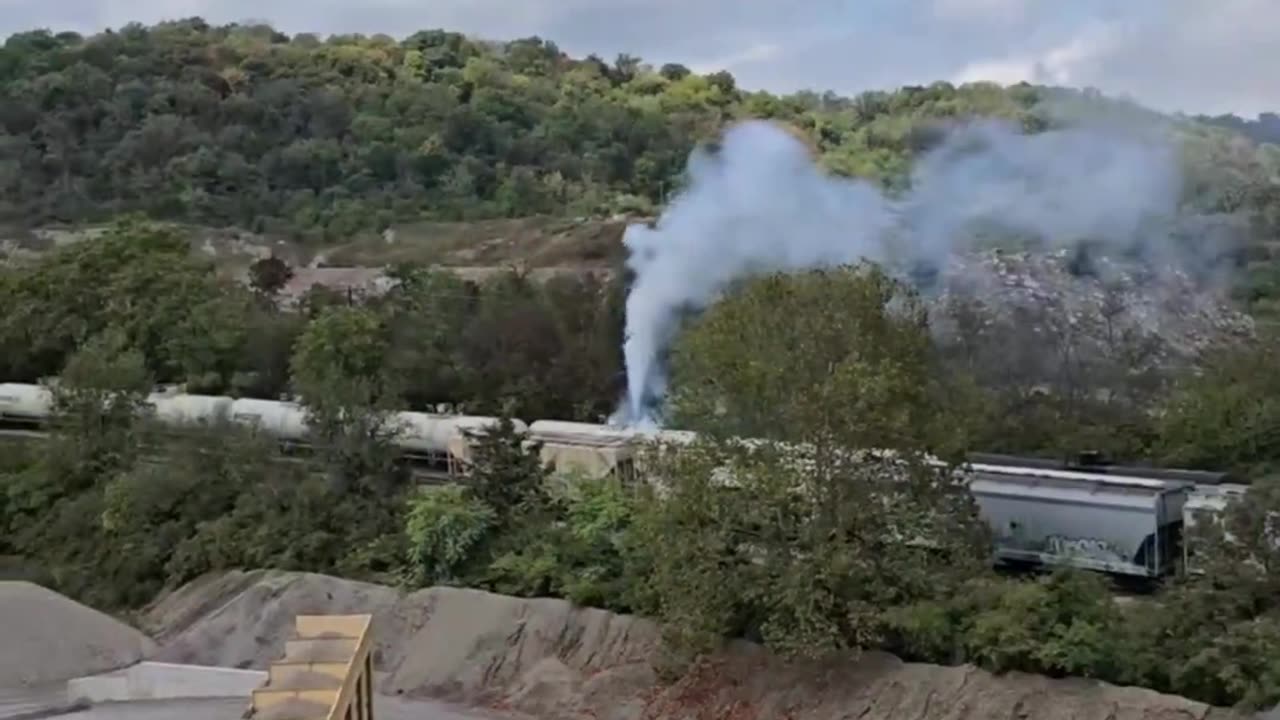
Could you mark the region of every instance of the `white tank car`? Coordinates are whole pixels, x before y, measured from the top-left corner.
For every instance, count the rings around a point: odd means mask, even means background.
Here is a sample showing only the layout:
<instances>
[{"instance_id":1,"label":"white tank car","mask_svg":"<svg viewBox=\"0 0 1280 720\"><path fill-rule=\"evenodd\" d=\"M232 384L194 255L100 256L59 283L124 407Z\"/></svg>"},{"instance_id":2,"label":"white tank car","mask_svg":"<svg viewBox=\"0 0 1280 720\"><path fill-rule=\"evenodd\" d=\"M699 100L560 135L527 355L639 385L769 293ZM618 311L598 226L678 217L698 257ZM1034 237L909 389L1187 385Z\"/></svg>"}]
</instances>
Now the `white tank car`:
<instances>
[{"instance_id":1,"label":"white tank car","mask_svg":"<svg viewBox=\"0 0 1280 720\"><path fill-rule=\"evenodd\" d=\"M230 408L230 418L233 422L256 427L278 439L293 441L304 441L307 433L306 415L305 410L297 403L242 398L232 401Z\"/></svg>"},{"instance_id":2,"label":"white tank car","mask_svg":"<svg viewBox=\"0 0 1280 720\"><path fill-rule=\"evenodd\" d=\"M45 422L52 412L53 398L49 389L39 385L16 383L1 383L0 388L0 420L13 420L32 423Z\"/></svg>"},{"instance_id":3,"label":"white tank car","mask_svg":"<svg viewBox=\"0 0 1280 720\"><path fill-rule=\"evenodd\" d=\"M153 409L153 416L161 423L178 427L187 426L214 425L230 418L234 401L231 397L170 393L154 393L148 399Z\"/></svg>"},{"instance_id":4,"label":"white tank car","mask_svg":"<svg viewBox=\"0 0 1280 720\"><path fill-rule=\"evenodd\" d=\"M457 460L469 460L471 456L471 441L467 434L481 432L500 424L500 418L484 416L469 416L411 412L398 412L392 418L397 427L396 444L401 449L408 452L429 456L448 456ZM521 420L512 419L515 430L518 434L528 433L528 425Z\"/></svg>"},{"instance_id":5,"label":"white tank car","mask_svg":"<svg viewBox=\"0 0 1280 720\"><path fill-rule=\"evenodd\" d=\"M693 431L662 429L659 430L645 431L643 430L638 432L644 439L654 442L666 445L689 445L695 442L698 437L697 433Z\"/></svg>"}]
</instances>

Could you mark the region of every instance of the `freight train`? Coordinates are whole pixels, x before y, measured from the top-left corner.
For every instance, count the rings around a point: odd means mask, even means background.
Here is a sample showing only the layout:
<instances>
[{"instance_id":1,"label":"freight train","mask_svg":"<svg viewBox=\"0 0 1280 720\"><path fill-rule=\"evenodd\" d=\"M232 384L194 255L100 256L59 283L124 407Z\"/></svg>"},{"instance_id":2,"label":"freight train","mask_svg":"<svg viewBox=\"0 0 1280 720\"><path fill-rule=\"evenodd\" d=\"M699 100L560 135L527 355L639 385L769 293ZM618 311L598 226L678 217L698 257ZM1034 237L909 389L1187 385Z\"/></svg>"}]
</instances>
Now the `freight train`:
<instances>
[{"instance_id":1,"label":"freight train","mask_svg":"<svg viewBox=\"0 0 1280 720\"><path fill-rule=\"evenodd\" d=\"M1072 463L975 453L962 467L963 478L994 538L994 559L998 565L1020 566L1068 565L1124 577L1157 580L1175 573L1195 570L1193 549L1184 540L1185 528L1206 520L1215 521L1232 498L1242 496L1248 487L1225 473L1105 465L1088 456ZM590 479L614 477L630 483L646 474L637 466L653 443L686 444L696 437L692 432L672 430L646 431L586 423L549 420L515 421L515 430L540 447L543 461L555 472ZM160 424L176 427L227 422L255 427L288 447L307 445L307 413L298 402L194 395L167 388L149 396L149 410ZM437 413L395 412L395 443L424 475L447 479L460 476L471 459L475 435L497 425L498 418ZM52 394L41 385L0 383L0 428L9 431L40 431L51 417Z\"/></svg>"}]
</instances>

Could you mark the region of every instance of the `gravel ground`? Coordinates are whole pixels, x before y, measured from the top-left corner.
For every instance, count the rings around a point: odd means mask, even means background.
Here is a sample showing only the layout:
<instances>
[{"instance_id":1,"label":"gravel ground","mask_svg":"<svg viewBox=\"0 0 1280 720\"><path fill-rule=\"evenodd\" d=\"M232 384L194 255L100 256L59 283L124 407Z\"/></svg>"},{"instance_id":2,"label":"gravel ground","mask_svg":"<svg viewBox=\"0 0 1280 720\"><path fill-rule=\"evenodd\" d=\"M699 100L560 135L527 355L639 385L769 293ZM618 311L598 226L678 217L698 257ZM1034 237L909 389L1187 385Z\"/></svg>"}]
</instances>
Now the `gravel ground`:
<instances>
[{"instance_id":1,"label":"gravel ground","mask_svg":"<svg viewBox=\"0 0 1280 720\"><path fill-rule=\"evenodd\" d=\"M102 704L86 710L58 716L59 720L172 720L177 717L183 720L240 720L247 704L243 699L217 699L213 700L159 701ZM375 717L379 720L512 720L510 715L484 714L435 702L410 700L380 696L375 699Z\"/></svg>"}]
</instances>

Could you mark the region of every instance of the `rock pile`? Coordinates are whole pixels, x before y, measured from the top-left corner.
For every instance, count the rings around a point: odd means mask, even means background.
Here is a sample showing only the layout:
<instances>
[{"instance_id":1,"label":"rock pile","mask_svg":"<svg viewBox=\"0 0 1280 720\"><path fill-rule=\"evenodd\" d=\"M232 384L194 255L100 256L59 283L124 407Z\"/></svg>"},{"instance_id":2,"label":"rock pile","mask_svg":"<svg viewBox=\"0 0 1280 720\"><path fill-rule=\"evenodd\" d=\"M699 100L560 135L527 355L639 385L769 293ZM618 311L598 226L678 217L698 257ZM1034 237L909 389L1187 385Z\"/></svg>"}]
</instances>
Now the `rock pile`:
<instances>
[{"instance_id":1,"label":"rock pile","mask_svg":"<svg viewBox=\"0 0 1280 720\"><path fill-rule=\"evenodd\" d=\"M1141 365L1158 368L1191 361L1199 354L1226 341L1249 337L1254 331L1252 319L1232 307L1225 293L1176 270L1143 271L1103 258L1084 258L1065 251L1032 254L992 251L956 259L939 274L939 291L928 299L937 330L944 341L960 341L975 333L996 334L998 342L1037 345L1047 352L1060 352L1066 345L1086 360L1141 349ZM965 309L981 311L965 322Z\"/></svg>"}]
</instances>

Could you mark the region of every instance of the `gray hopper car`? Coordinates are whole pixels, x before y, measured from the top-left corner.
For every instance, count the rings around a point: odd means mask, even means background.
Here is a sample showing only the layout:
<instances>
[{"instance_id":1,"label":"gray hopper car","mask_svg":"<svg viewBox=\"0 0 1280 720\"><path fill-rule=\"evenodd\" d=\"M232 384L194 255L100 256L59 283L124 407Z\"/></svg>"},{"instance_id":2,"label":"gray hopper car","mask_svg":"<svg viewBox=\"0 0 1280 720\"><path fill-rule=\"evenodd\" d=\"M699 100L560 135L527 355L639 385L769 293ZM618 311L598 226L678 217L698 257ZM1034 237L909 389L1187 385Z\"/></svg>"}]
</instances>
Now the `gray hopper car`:
<instances>
[{"instance_id":1,"label":"gray hopper car","mask_svg":"<svg viewBox=\"0 0 1280 720\"><path fill-rule=\"evenodd\" d=\"M1185 532L1200 519L1220 517L1230 499L1242 497L1248 486L1229 473L1104 464L1087 454L1073 462L989 454L972 454L968 460L977 471L972 489L996 537L996 559L1006 563L1063 564L1133 577L1156 578L1172 574L1181 560L1183 568L1194 572L1194 550Z\"/></svg>"},{"instance_id":2,"label":"gray hopper car","mask_svg":"<svg viewBox=\"0 0 1280 720\"><path fill-rule=\"evenodd\" d=\"M994 534L996 561L1005 564L1066 565L1127 576L1155 578L1172 573L1180 556L1179 536L1183 520L1183 507L1193 486L1190 482L1036 467L971 463L969 486L982 515Z\"/></svg>"}]
</instances>

